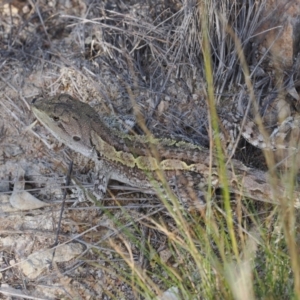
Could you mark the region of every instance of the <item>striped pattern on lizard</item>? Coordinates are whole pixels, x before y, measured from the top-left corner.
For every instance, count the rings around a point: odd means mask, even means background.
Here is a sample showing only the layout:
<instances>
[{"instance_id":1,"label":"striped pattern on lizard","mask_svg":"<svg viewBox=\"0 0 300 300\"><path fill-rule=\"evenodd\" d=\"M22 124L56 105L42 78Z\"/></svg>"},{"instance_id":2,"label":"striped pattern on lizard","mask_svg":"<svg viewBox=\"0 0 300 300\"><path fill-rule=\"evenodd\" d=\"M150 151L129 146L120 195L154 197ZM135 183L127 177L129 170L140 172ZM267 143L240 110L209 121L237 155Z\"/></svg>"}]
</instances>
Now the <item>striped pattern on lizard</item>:
<instances>
[{"instance_id":1,"label":"striped pattern on lizard","mask_svg":"<svg viewBox=\"0 0 300 300\"><path fill-rule=\"evenodd\" d=\"M218 173L217 160L210 161L209 151L197 145L170 139L164 139L135 135L131 135L108 126L96 112L93 108L67 94L63 94L47 98L40 97L32 101L32 111L37 118L58 140L77 152L94 160L96 165L97 173L94 192L98 199L102 199L105 194L109 180L113 179L149 191L154 191L153 186L161 183L161 174L163 174L166 181L172 188L175 194L183 204L189 208L201 208L208 184L215 188L220 187L221 183ZM246 167L240 162L232 159L226 170L229 184L231 191L254 199L265 201L273 201L274 190L268 182L264 172ZM300 197L299 193L295 191L294 195L296 200ZM280 193L284 194L283 188Z\"/></svg>"}]
</instances>

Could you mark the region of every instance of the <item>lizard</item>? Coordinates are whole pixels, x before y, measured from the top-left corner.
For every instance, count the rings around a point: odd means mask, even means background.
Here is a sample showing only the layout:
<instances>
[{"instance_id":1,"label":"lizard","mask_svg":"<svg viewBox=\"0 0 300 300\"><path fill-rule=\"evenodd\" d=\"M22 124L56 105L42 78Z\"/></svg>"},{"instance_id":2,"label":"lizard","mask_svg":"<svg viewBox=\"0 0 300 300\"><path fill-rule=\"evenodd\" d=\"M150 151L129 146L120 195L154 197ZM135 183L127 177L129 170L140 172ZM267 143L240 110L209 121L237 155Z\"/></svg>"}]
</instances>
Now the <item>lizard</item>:
<instances>
[{"instance_id":1,"label":"lizard","mask_svg":"<svg viewBox=\"0 0 300 300\"><path fill-rule=\"evenodd\" d=\"M218 166L218 162L213 154L212 160L209 150L198 145L178 140L140 135L132 135L108 126L98 113L89 105L74 98L68 94L61 94L51 97L36 97L31 104L32 112L40 122L53 136L73 150L91 159L95 162L97 173L95 184L94 193L98 199L102 199L106 192L109 180L113 179L153 193L154 186L159 186L162 179L161 174L169 185L173 187L173 191L182 203L190 208L201 208L205 204L203 198L209 185L215 188L222 187ZM274 202L274 188L268 181L266 173L257 169L247 167L237 160L232 159L226 168L226 174L231 192L258 200ZM293 198L298 202L300 192L294 191ZM284 195L284 189L282 188L280 195Z\"/></svg>"}]
</instances>

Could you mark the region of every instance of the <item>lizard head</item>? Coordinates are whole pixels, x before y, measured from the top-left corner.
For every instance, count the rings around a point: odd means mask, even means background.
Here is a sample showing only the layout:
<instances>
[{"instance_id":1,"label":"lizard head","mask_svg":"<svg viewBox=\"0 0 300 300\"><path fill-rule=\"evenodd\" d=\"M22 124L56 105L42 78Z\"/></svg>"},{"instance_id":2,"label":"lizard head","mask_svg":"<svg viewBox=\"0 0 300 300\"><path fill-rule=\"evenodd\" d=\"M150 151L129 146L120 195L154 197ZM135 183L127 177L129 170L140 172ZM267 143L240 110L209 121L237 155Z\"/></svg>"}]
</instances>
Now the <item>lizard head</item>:
<instances>
[{"instance_id":1,"label":"lizard head","mask_svg":"<svg viewBox=\"0 0 300 300\"><path fill-rule=\"evenodd\" d=\"M97 113L87 104L73 98L70 95L62 94L54 97L48 98L39 97L33 100L31 106L33 112L36 117L58 140L77 152L79 152L85 156L90 157L93 155L93 147L90 140L92 126L93 120L97 119L98 117Z\"/></svg>"}]
</instances>

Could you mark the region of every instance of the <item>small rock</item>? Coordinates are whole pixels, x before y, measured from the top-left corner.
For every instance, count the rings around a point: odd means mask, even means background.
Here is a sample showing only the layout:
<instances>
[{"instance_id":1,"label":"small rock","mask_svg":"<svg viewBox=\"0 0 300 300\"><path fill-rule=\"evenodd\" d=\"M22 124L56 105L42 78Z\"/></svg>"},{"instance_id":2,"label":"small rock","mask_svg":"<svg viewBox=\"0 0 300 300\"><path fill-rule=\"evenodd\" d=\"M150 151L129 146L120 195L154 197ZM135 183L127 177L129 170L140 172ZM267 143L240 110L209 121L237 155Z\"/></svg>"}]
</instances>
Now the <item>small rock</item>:
<instances>
[{"instance_id":1,"label":"small rock","mask_svg":"<svg viewBox=\"0 0 300 300\"><path fill-rule=\"evenodd\" d=\"M30 279L34 279L40 275L43 271L43 270L47 268L52 260L53 253L54 249L43 250L29 255L27 259L22 262L19 266L23 273ZM56 247L56 251L53 262L66 262L74 258L83 252L84 249L82 245L78 243L71 243L63 245Z\"/></svg>"},{"instance_id":2,"label":"small rock","mask_svg":"<svg viewBox=\"0 0 300 300\"><path fill-rule=\"evenodd\" d=\"M19 210L28 210L37 209L48 206L50 205L46 203L41 201L29 193L25 191L21 191L23 192L13 192L10 198L10 202L11 206Z\"/></svg>"},{"instance_id":3,"label":"small rock","mask_svg":"<svg viewBox=\"0 0 300 300\"><path fill-rule=\"evenodd\" d=\"M172 287L170 288L166 291L159 297L156 298L156 300L178 300L182 299L179 294L179 290L178 287Z\"/></svg>"}]
</instances>

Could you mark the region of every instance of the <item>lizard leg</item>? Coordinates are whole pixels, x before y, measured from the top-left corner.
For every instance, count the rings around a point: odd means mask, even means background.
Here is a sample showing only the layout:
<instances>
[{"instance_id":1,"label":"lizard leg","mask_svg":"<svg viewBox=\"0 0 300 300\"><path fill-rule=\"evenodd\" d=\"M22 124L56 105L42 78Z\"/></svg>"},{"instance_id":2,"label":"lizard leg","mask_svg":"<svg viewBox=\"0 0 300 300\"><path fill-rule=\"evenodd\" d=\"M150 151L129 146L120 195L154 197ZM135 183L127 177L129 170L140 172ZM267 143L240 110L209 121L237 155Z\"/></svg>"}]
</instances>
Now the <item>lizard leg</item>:
<instances>
[{"instance_id":1,"label":"lizard leg","mask_svg":"<svg viewBox=\"0 0 300 300\"><path fill-rule=\"evenodd\" d=\"M203 183L203 178L200 174L193 172L185 172L181 173L177 172L169 180L170 185L171 185L175 195L177 196L179 200L182 205L190 210L192 209L201 210L205 207L206 203L206 191L207 187Z\"/></svg>"},{"instance_id":2,"label":"lizard leg","mask_svg":"<svg viewBox=\"0 0 300 300\"><path fill-rule=\"evenodd\" d=\"M137 188L141 188L145 193L149 192L153 193L153 187L145 173L145 172L136 168L130 169L127 168L121 164L114 162L101 159L96 163L96 174L94 182L94 189L93 194L96 196L97 200L103 199L106 193L107 187L110 179L118 181Z\"/></svg>"},{"instance_id":3,"label":"lizard leg","mask_svg":"<svg viewBox=\"0 0 300 300\"><path fill-rule=\"evenodd\" d=\"M102 200L106 194L108 183L111 178L112 173L112 169L109 165L108 163L103 160L99 160L96 165L95 173L96 172L94 183L94 188L93 193L97 200Z\"/></svg>"}]
</instances>

